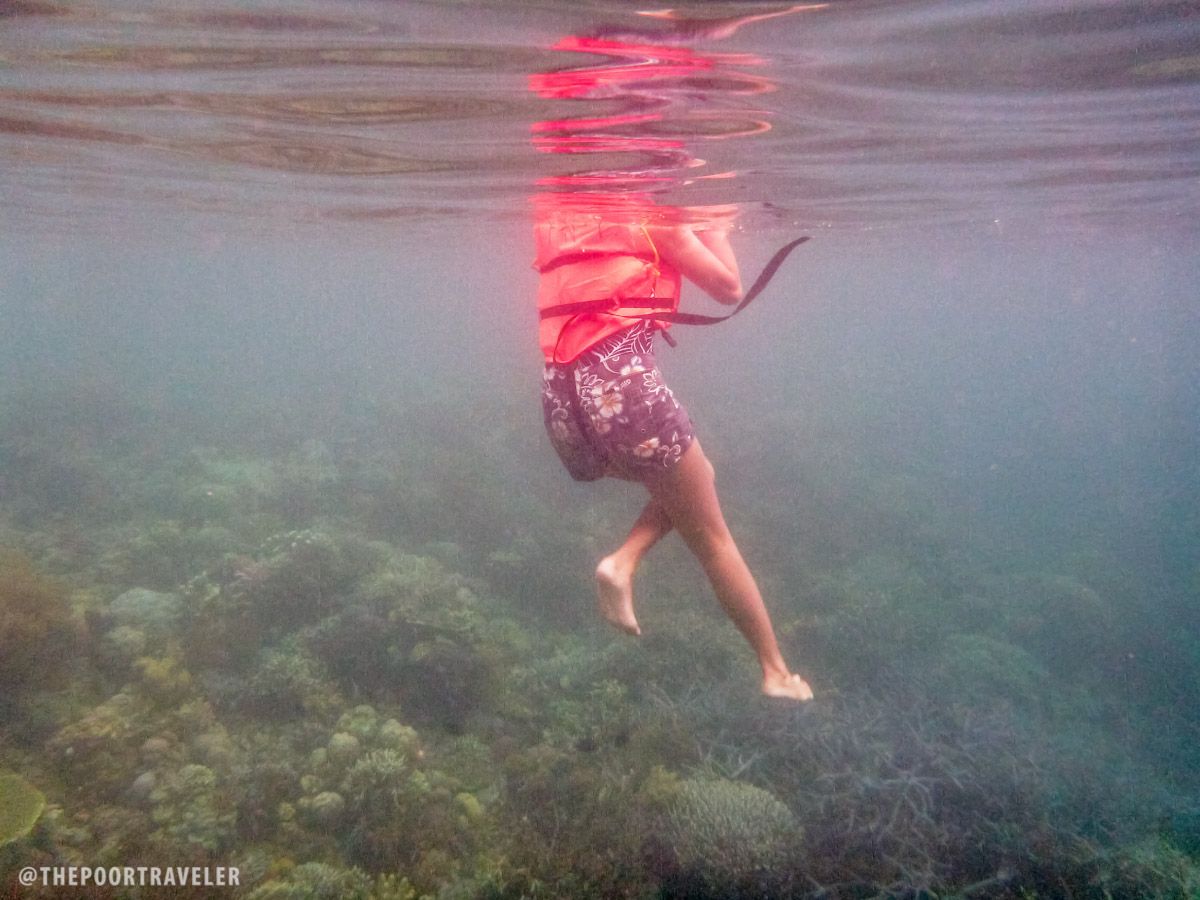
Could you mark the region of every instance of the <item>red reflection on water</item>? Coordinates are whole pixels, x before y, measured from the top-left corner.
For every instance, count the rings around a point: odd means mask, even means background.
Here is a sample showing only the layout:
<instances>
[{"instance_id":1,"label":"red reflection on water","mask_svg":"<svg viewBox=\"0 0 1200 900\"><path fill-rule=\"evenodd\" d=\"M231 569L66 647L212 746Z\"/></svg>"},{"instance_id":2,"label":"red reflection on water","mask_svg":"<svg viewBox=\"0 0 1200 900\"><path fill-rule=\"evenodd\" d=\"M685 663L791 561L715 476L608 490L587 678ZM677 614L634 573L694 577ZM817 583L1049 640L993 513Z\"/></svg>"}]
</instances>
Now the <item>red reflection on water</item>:
<instances>
[{"instance_id":1,"label":"red reflection on water","mask_svg":"<svg viewBox=\"0 0 1200 900\"><path fill-rule=\"evenodd\" d=\"M591 188L656 184L660 186L703 178L733 176L733 172L702 174L692 171L706 165L694 152L695 142L756 134L770 129L766 111L747 107L744 99L776 90L774 82L764 74L744 71L748 67L764 67L768 60L750 53L719 53L682 45L696 40L726 38L745 24L820 6L794 6L787 9L753 15L715 19L687 18L672 10L642 14L666 23L660 30L604 28L599 34L565 36L550 48L554 52L601 57L599 61L531 74L529 88L544 100L587 103L589 108L580 115L561 115L532 124L532 143L538 152L558 155L613 154L613 161L593 168L550 174L538 180L540 186Z\"/></svg>"},{"instance_id":2,"label":"red reflection on water","mask_svg":"<svg viewBox=\"0 0 1200 900\"><path fill-rule=\"evenodd\" d=\"M762 65L764 60L750 54L723 54L701 53L691 49L576 36L568 36L550 48L555 51L597 54L612 58L614 62L596 66L533 74L529 86L543 98L564 98L595 97L607 88L638 86L648 88L669 79L683 79L732 65ZM761 80L764 91L774 89L770 82Z\"/></svg>"}]
</instances>

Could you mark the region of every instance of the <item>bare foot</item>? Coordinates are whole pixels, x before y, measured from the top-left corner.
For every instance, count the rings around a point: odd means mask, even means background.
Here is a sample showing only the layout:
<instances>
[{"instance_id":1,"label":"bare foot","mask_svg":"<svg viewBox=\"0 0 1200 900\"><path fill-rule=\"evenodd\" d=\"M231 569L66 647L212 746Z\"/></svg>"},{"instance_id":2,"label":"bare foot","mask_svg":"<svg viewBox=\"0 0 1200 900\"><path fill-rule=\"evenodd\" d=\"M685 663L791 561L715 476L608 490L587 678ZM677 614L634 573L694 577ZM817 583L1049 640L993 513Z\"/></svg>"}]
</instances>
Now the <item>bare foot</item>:
<instances>
[{"instance_id":1,"label":"bare foot","mask_svg":"<svg viewBox=\"0 0 1200 900\"><path fill-rule=\"evenodd\" d=\"M629 635L640 635L640 629L633 611L632 582L631 574L621 572L612 557L607 557L599 563L594 576L594 583L602 614L613 624Z\"/></svg>"},{"instance_id":2,"label":"bare foot","mask_svg":"<svg viewBox=\"0 0 1200 900\"><path fill-rule=\"evenodd\" d=\"M781 676L766 675L763 680L762 691L766 696L803 701L807 701L813 699L813 692L810 686L798 674L786 673Z\"/></svg>"}]
</instances>

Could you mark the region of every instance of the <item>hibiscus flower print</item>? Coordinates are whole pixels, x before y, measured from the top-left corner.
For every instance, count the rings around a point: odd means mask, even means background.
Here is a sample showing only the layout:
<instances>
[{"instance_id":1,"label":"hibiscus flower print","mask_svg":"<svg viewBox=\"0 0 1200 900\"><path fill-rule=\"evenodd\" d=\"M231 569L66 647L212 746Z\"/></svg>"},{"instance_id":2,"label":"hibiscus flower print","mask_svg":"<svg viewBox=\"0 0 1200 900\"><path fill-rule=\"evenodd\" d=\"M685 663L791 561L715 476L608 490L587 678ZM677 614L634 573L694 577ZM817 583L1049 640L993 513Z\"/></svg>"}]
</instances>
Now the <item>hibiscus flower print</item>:
<instances>
[{"instance_id":1,"label":"hibiscus flower print","mask_svg":"<svg viewBox=\"0 0 1200 900\"><path fill-rule=\"evenodd\" d=\"M660 441L658 437L653 437L642 442L633 448L633 453L640 458L652 458L658 450L660 445Z\"/></svg>"},{"instance_id":2,"label":"hibiscus flower print","mask_svg":"<svg viewBox=\"0 0 1200 900\"><path fill-rule=\"evenodd\" d=\"M675 463L692 441L692 429L687 414L662 379L653 355L654 326L646 324L623 331L600 343L569 365L548 364L543 399L546 425L559 456L577 480L593 480L607 473L636 480Z\"/></svg>"},{"instance_id":3,"label":"hibiscus flower print","mask_svg":"<svg viewBox=\"0 0 1200 900\"><path fill-rule=\"evenodd\" d=\"M564 419L555 417L550 421L552 440L562 443L566 443L571 438L571 432L569 427Z\"/></svg>"},{"instance_id":4,"label":"hibiscus flower print","mask_svg":"<svg viewBox=\"0 0 1200 900\"><path fill-rule=\"evenodd\" d=\"M594 390L594 407L597 415L606 419L619 415L623 409L623 398L615 383L608 383Z\"/></svg>"}]
</instances>

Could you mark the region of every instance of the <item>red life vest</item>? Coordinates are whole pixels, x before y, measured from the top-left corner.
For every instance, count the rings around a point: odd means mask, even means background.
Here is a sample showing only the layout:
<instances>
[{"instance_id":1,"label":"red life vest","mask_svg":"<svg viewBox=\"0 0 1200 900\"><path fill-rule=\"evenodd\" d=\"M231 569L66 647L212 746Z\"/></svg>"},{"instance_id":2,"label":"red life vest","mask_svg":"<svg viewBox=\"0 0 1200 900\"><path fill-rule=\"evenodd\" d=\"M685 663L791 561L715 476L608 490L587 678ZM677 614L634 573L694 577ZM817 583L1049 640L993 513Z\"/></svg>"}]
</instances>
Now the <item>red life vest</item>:
<instances>
[{"instance_id":1,"label":"red life vest","mask_svg":"<svg viewBox=\"0 0 1200 900\"><path fill-rule=\"evenodd\" d=\"M535 230L536 252L534 268L542 274L537 304L540 312L539 341L547 362L568 363L601 340L641 320L637 318L658 312L675 312L680 302L681 274L661 260L645 225L621 221L625 216L607 216L593 207L570 204L547 205L539 209ZM670 323L655 321L664 330Z\"/></svg>"}]
</instances>

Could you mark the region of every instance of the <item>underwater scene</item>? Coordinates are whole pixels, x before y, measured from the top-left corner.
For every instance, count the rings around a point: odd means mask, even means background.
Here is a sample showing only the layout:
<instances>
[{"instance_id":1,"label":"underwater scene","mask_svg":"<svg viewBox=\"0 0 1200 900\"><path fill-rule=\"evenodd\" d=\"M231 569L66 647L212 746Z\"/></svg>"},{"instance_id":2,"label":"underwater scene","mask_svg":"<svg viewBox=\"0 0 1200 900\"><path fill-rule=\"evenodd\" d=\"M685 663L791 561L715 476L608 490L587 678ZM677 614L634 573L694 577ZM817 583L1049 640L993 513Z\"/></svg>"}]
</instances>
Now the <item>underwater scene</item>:
<instances>
[{"instance_id":1,"label":"underwater scene","mask_svg":"<svg viewBox=\"0 0 1200 900\"><path fill-rule=\"evenodd\" d=\"M667 9L614 0L0 0L0 898L246 898L250 900L534 900L549 898L866 900L1200 898L1200 6L1181 0L843 0L825 3L695 2ZM635 406L668 410L672 431L582 462L563 441L570 428L621 435ZM612 381L591 385L584 363L614 320L646 324ZM637 571L614 589L610 564L635 543ZM566 376L580 408L550 392L557 366ZM645 404L608 391L641 376Z\"/></svg>"}]
</instances>

